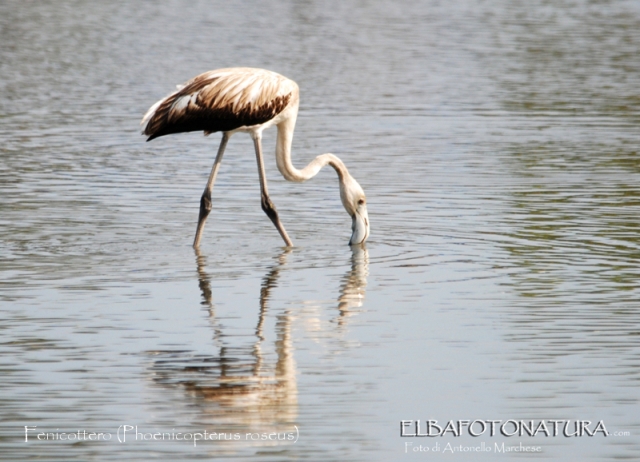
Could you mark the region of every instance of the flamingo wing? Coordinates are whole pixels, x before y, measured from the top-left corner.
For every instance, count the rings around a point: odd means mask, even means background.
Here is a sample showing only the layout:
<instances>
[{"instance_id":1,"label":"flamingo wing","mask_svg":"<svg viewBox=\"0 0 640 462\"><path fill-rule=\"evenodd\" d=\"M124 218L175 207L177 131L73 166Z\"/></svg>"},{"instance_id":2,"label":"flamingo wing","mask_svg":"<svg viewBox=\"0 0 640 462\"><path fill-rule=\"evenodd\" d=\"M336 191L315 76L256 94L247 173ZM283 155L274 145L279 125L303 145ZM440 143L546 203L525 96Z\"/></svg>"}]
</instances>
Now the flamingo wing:
<instances>
[{"instance_id":1,"label":"flamingo wing","mask_svg":"<svg viewBox=\"0 0 640 462\"><path fill-rule=\"evenodd\" d=\"M298 89L294 82L276 73L260 69L242 68L230 68L206 72L188 81L176 91L153 105L147 112L141 122L143 126L142 133L148 136L147 142L161 136L180 132L203 131L208 134L220 131L231 131L241 127L259 125L272 119L285 109Z\"/></svg>"}]
</instances>

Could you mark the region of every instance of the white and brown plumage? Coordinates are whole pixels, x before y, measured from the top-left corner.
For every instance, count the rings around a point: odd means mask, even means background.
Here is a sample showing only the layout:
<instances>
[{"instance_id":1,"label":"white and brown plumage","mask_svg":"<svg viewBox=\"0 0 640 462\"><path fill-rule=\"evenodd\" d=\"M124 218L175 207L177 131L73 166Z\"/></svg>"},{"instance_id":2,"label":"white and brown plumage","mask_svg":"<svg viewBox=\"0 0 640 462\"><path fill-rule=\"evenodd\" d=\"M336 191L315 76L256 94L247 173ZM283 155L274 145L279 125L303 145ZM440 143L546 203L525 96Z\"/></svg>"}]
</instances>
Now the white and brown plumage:
<instances>
[{"instance_id":1,"label":"white and brown plumage","mask_svg":"<svg viewBox=\"0 0 640 462\"><path fill-rule=\"evenodd\" d=\"M279 231L287 246L293 245L280 220L274 205L269 198L262 154L261 139L263 129L276 125L278 129L276 152L276 160L279 171L288 181L302 182L314 177L325 165L331 165L339 175L340 195L344 207L352 218L352 234L349 245L364 243L369 234L369 225L365 194L359 184L349 173L343 162L334 154L321 154L300 171L291 164L291 145L299 104L299 90L295 82L271 71L249 68L228 68L206 72L190 80L173 93L152 106L142 119L142 133L149 137L147 141L169 134L202 130L207 134L222 131L222 141L201 200L199 220L193 247L199 247L206 219L211 209L211 194L220 163L227 143L231 135L237 132L248 132L254 141L260 179L262 208Z\"/></svg>"}]
</instances>

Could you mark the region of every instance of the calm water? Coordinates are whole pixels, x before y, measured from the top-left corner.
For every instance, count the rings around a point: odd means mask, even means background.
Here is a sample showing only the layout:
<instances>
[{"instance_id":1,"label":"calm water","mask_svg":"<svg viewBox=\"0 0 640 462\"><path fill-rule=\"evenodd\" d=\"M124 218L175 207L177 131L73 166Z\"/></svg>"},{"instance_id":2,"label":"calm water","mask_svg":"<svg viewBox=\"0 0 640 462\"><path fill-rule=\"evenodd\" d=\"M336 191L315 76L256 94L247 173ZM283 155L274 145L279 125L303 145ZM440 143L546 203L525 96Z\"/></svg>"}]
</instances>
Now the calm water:
<instances>
[{"instance_id":1,"label":"calm water","mask_svg":"<svg viewBox=\"0 0 640 462\"><path fill-rule=\"evenodd\" d=\"M4 460L354 460L635 460L640 450L640 289L640 156L640 3L633 1L432 1L418 2L161 2L0 2L0 370L0 457ZM365 249L349 249L350 220L340 204L335 173L328 169L306 184L287 183L279 175L271 152L276 135L267 131L264 141L270 192L296 247L288 251L260 208L257 173L250 138L240 134L232 138L214 190L214 206L199 254L191 249L199 202L220 138L192 133L145 142L137 127L144 111L177 84L208 69L240 65L269 68L297 80L303 95L294 144L294 163L301 167L322 152L341 156L367 193L373 233ZM400 420L580 420L603 421L610 436L505 436L400 438ZM127 424L143 435L213 432L236 441L142 441L131 431L123 444L117 441L118 428ZM456 447L540 445L542 453L444 453L447 442ZM37 441L37 432L57 433L110 433L111 441ZM405 452L406 443L442 448L438 453ZM263 433L295 440L261 440ZM36 427L24 442L24 426Z\"/></svg>"}]
</instances>

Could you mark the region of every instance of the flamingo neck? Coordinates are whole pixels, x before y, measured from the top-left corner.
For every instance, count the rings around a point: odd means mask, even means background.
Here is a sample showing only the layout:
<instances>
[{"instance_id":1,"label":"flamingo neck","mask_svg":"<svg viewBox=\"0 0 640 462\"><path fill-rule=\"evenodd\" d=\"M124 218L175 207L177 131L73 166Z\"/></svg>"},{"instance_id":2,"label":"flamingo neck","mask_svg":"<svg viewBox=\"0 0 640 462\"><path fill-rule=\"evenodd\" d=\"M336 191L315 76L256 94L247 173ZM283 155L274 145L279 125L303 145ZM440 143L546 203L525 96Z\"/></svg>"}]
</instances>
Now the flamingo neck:
<instances>
[{"instance_id":1,"label":"flamingo neck","mask_svg":"<svg viewBox=\"0 0 640 462\"><path fill-rule=\"evenodd\" d=\"M336 156L328 153L317 156L307 166L300 170L293 166L291 159L291 148L297 113L297 109L291 113L293 114L277 125L278 129L276 149L276 160L278 169L286 180L294 182L303 182L312 178L325 166L329 165L334 168L339 178L341 189L344 187L345 181L351 177L344 163Z\"/></svg>"}]
</instances>

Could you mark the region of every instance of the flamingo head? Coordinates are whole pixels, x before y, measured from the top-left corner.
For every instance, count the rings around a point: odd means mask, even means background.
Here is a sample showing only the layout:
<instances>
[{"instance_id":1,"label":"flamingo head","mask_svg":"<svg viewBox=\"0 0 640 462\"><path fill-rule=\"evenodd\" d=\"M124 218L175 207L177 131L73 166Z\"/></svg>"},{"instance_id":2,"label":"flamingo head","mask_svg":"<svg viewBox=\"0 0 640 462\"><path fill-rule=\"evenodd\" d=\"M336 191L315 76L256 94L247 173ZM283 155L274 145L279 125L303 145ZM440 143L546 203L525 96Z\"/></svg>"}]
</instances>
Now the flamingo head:
<instances>
[{"instance_id":1,"label":"flamingo head","mask_svg":"<svg viewBox=\"0 0 640 462\"><path fill-rule=\"evenodd\" d=\"M341 184L340 194L343 205L345 209L352 219L352 235L349 242L349 245L363 244L369 236L370 231L368 213L365 193L360 185L354 178L347 174Z\"/></svg>"}]
</instances>

